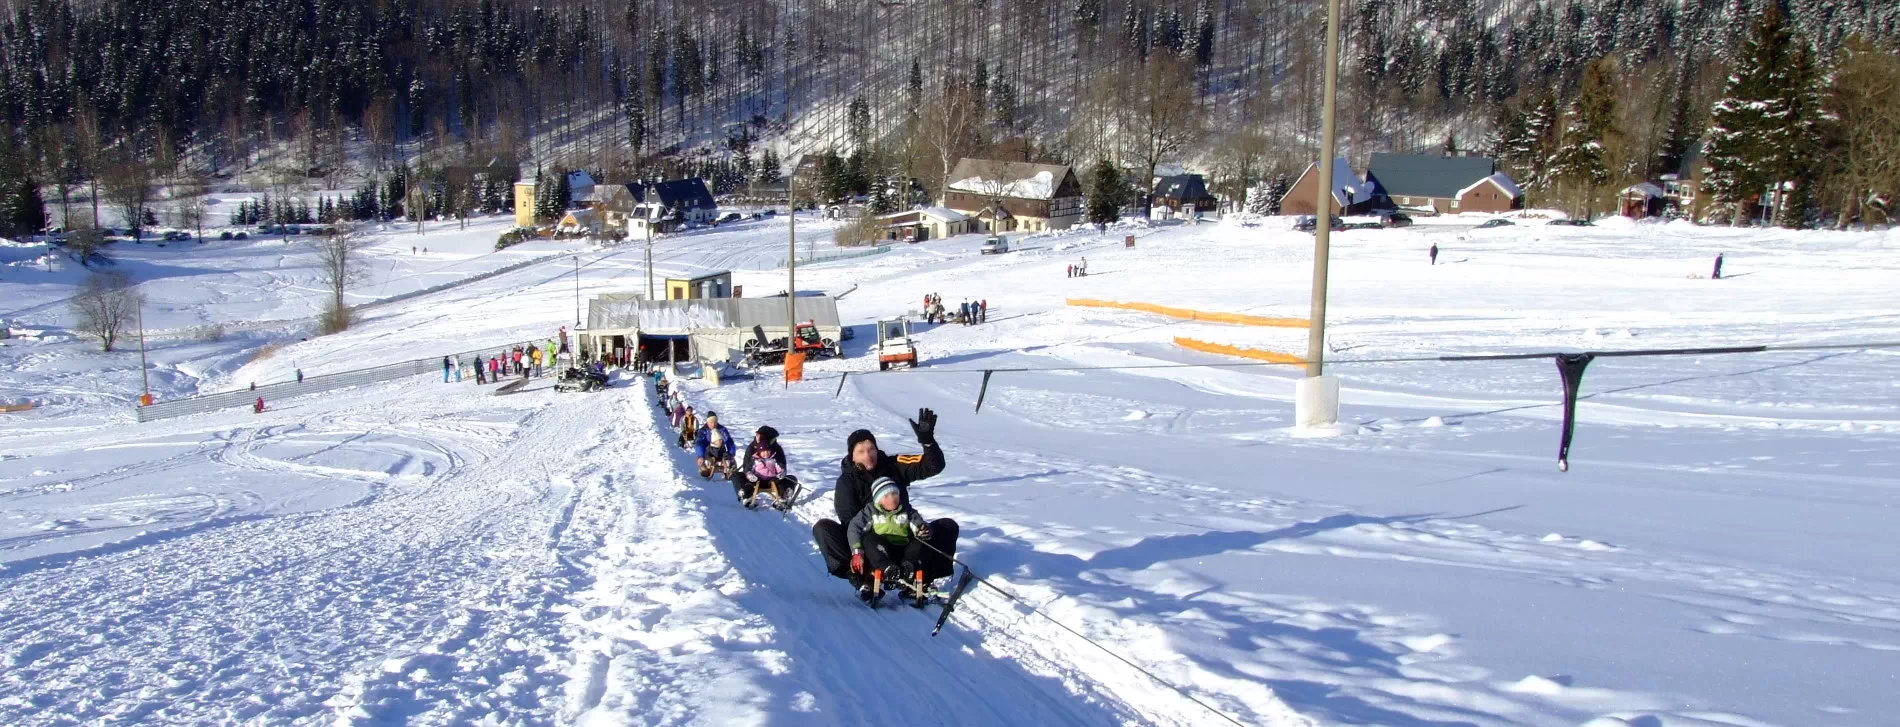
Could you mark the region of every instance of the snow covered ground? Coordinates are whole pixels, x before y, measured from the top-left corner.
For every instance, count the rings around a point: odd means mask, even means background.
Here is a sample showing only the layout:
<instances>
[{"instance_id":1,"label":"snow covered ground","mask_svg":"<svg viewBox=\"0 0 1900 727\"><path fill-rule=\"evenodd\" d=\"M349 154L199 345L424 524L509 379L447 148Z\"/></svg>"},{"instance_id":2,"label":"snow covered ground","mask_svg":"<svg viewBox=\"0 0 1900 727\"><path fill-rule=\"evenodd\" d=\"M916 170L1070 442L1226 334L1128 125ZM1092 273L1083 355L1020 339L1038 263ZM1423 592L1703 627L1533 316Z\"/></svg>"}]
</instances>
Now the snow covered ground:
<instances>
[{"instance_id":1,"label":"snow covered ground","mask_svg":"<svg viewBox=\"0 0 1900 727\"><path fill-rule=\"evenodd\" d=\"M905 418L934 407L950 469L914 490L920 511L962 522L961 557L1013 594L1242 724L1882 725L1900 713L1900 536L1889 515L1900 503L1900 357L1888 350L1598 360L1587 373L1570 473L1555 471L1558 383L1550 362L1355 364L1355 360L1434 354L1900 340L1900 236L1890 233L1777 232L1611 222L1595 228L1439 224L1335 234L1329 343L1345 386L1342 436L1308 440L1289 430L1293 371L1279 367L1074 370L1087 367L1230 361L1174 347L1176 335L1301 354L1305 330L1248 328L1063 304L1078 296L1295 318L1306 315L1311 239L1273 219L1026 236L1005 256L978 256L978 235L900 247L882 255L799 268L799 287L840 293L847 326L916 309L925 293L990 301L988 325L922 327L923 369L876 374L866 327L842 360L808 365L810 381L788 387L767 377L686 388L740 433L767 422L782 431L795 471L818 488L787 517L736 508L726 485L697 479L633 381L596 395L556 395L544 380L511 397L419 379L273 403L272 409L129 425L137 360L54 339L4 343L0 393L61 403L0 420L0 723L865 724L889 721L901 704L925 724L1227 724L1219 716L989 589L975 591L942 637L909 608L871 614L823 571L807 532L832 510L829 489L849 430L868 426L893 453L914 447ZM645 289L645 246L593 251L370 309L356 330L326 338L161 342L149 370L171 396L510 342L572 324L577 264L580 295ZM659 240L656 273L722 266L752 295L783 291L784 220L761 220ZM232 266L164 291L182 326L281 315L296 290ZM5 299L59 297L4 276ZM1701 280L1717 252L1726 253L1725 280ZM983 370L996 370L980 414L973 411ZM829 225L799 221L823 251ZM1091 276L1067 279L1063 268L1087 256ZM264 340L290 344L256 360Z\"/></svg>"}]
</instances>

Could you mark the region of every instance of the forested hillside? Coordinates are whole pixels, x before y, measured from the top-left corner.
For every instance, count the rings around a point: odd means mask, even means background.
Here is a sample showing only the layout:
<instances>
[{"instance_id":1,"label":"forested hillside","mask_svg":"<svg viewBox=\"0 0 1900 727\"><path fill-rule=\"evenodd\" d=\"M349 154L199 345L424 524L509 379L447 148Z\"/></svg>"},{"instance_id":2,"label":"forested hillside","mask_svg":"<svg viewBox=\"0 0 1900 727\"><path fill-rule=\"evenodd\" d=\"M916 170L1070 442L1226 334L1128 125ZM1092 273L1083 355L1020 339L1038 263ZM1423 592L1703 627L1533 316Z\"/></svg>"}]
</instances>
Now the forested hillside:
<instances>
[{"instance_id":1,"label":"forested hillside","mask_svg":"<svg viewBox=\"0 0 1900 727\"><path fill-rule=\"evenodd\" d=\"M1325 5L1315 0L545 0L11 0L0 38L0 118L13 130L5 146L9 195L9 229L33 227L29 187L62 198L128 163L146 164L153 179L237 173L269 160L278 172L353 184L400 163L419 171L457 166L586 167L613 176L685 170L715 177L728 189L795 153L829 151L850 156L857 189L881 175L916 177L933 190L958 156L980 152L1089 165L1108 158L1142 177L1161 164L1182 163L1211 173L1217 189L1237 198L1249 185L1300 169L1316 148ZM1894 192L1895 66L1891 41L1900 25L1900 4L1849 0L1535 0L1356 0L1344 5L1340 103L1342 149L1358 163L1374 151L1476 150L1501 156L1541 202L1600 212L1619 186L1661 173L1699 174L1705 163L1727 164L1714 185L1746 215L1748 198L1781 181L1815 201L1791 223L1857 219L1865 202ZM1778 123L1786 142L1771 150L1743 138ZM1734 119L1734 110L1781 103L1787 110Z\"/></svg>"}]
</instances>

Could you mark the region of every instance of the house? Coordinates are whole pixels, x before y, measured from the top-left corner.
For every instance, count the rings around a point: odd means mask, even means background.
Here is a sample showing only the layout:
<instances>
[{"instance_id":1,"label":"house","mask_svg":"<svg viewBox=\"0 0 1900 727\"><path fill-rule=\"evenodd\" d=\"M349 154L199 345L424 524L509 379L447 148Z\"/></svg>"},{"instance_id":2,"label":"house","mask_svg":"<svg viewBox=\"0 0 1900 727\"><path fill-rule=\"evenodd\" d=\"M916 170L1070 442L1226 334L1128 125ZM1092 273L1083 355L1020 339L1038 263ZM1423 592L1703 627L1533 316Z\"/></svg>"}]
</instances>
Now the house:
<instances>
[{"instance_id":1,"label":"house","mask_svg":"<svg viewBox=\"0 0 1900 727\"><path fill-rule=\"evenodd\" d=\"M1522 192L1509 177L1498 172L1495 161L1486 157L1374 153L1365 179L1376 188L1375 194L1400 207L1446 214L1465 212L1499 213L1522 207Z\"/></svg>"},{"instance_id":2,"label":"house","mask_svg":"<svg viewBox=\"0 0 1900 727\"><path fill-rule=\"evenodd\" d=\"M599 215L595 210L587 209L576 209L565 212L556 225L555 230L556 234L581 235L598 235L602 229Z\"/></svg>"},{"instance_id":3,"label":"house","mask_svg":"<svg viewBox=\"0 0 1900 727\"><path fill-rule=\"evenodd\" d=\"M636 294L609 294L589 300L586 327L577 332L577 344L583 357L622 360L637 348L649 361L729 360L742 353L746 342L755 338L755 325L770 339L789 336L787 302L782 299L699 298L649 301ZM814 323L821 338L835 342L843 337L835 298L824 296L799 295L792 304L795 319Z\"/></svg>"},{"instance_id":4,"label":"house","mask_svg":"<svg viewBox=\"0 0 1900 727\"><path fill-rule=\"evenodd\" d=\"M518 181L513 185L515 226L519 228L532 228L536 226L535 211L535 183L531 181Z\"/></svg>"},{"instance_id":5,"label":"house","mask_svg":"<svg viewBox=\"0 0 1900 727\"><path fill-rule=\"evenodd\" d=\"M1619 211L1623 216L1636 218L1668 216L1673 217L1687 216L1692 212L1695 202L1696 186L1693 181L1680 179L1676 174L1665 174L1656 182L1641 182L1619 191Z\"/></svg>"},{"instance_id":6,"label":"house","mask_svg":"<svg viewBox=\"0 0 1900 727\"><path fill-rule=\"evenodd\" d=\"M1354 174L1346 160L1342 157L1333 159L1330 215L1356 215L1368 213L1375 207L1375 187ZM1312 163L1306 168L1281 199L1281 213L1288 215L1316 215L1319 193L1317 163Z\"/></svg>"},{"instance_id":7,"label":"house","mask_svg":"<svg viewBox=\"0 0 1900 727\"><path fill-rule=\"evenodd\" d=\"M568 171L567 177L570 193L570 203L574 206L586 207L591 205L596 193L596 182L591 174L583 170Z\"/></svg>"},{"instance_id":8,"label":"house","mask_svg":"<svg viewBox=\"0 0 1900 727\"><path fill-rule=\"evenodd\" d=\"M733 290L731 272L726 270L703 270L684 276L670 276L665 279L664 288L667 300L686 300L731 298Z\"/></svg>"},{"instance_id":9,"label":"house","mask_svg":"<svg viewBox=\"0 0 1900 727\"><path fill-rule=\"evenodd\" d=\"M654 232L673 231L685 224L709 224L717 218L717 204L703 180L696 178L684 178L655 183L639 182L605 185L598 188L595 207L603 213L603 224L606 229L624 236L645 236L647 226L655 226Z\"/></svg>"},{"instance_id":10,"label":"house","mask_svg":"<svg viewBox=\"0 0 1900 727\"><path fill-rule=\"evenodd\" d=\"M816 197L815 191L819 189L822 177L822 167L825 155L821 153L807 153L799 156L793 162L791 173L785 179L788 191L794 189L799 192L802 201Z\"/></svg>"},{"instance_id":11,"label":"house","mask_svg":"<svg viewBox=\"0 0 1900 727\"><path fill-rule=\"evenodd\" d=\"M1163 206L1182 213L1195 212L1212 212L1218 207L1218 201L1206 189L1204 178L1198 174L1179 174L1159 178L1154 185L1152 193L1154 206Z\"/></svg>"},{"instance_id":12,"label":"house","mask_svg":"<svg viewBox=\"0 0 1900 727\"><path fill-rule=\"evenodd\" d=\"M976 218L975 229L988 232L1033 231L1065 229L1081 221L1083 212L1083 190L1070 166L963 158L948 177L941 207Z\"/></svg>"},{"instance_id":13,"label":"house","mask_svg":"<svg viewBox=\"0 0 1900 727\"><path fill-rule=\"evenodd\" d=\"M942 207L927 208L883 215L877 219L886 226L887 239L908 242L918 242L934 239L941 239L970 232L973 221L968 215Z\"/></svg>"}]
</instances>

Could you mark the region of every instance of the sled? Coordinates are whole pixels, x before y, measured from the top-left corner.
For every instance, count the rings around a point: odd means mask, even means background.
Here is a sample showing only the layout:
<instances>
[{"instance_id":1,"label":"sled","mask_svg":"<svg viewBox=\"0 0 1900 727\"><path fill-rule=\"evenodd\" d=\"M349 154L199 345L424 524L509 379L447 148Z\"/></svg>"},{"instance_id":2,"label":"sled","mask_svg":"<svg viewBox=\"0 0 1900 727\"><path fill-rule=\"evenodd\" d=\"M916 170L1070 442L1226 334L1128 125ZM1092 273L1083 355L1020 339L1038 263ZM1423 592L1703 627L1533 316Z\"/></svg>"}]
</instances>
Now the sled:
<instances>
[{"instance_id":1,"label":"sled","mask_svg":"<svg viewBox=\"0 0 1900 727\"><path fill-rule=\"evenodd\" d=\"M702 479L709 479L716 474L722 477L728 477L734 467L730 456L710 462L698 464L699 473Z\"/></svg>"},{"instance_id":2,"label":"sled","mask_svg":"<svg viewBox=\"0 0 1900 727\"><path fill-rule=\"evenodd\" d=\"M769 496L768 505L782 513L789 512L795 503L802 486L795 476L786 475L779 478L775 483L768 485L762 483L754 489L752 496L745 501L744 506L748 509L756 509L760 503L761 496Z\"/></svg>"}]
</instances>

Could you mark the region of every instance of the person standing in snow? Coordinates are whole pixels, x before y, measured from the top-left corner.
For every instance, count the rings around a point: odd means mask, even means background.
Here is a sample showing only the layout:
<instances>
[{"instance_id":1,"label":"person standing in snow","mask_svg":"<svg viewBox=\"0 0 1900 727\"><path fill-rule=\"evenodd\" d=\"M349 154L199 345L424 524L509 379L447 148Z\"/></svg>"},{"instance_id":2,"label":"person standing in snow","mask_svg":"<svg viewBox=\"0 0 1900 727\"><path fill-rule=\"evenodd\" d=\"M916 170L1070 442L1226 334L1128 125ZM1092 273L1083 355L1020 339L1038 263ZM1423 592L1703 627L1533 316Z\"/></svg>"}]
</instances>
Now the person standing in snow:
<instances>
[{"instance_id":1,"label":"person standing in snow","mask_svg":"<svg viewBox=\"0 0 1900 727\"><path fill-rule=\"evenodd\" d=\"M304 375L301 368L297 368L295 374L297 383L302 383L304 380Z\"/></svg>"},{"instance_id":2,"label":"person standing in snow","mask_svg":"<svg viewBox=\"0 0 1900 727\"><path fill-rule=\"evenodd\" d=\"M909 507L908 491L912 483L940 474L946 467L945 457L934 435L937 416L925 407L910 424L923 452L919 454L888 455L879 448L874 435L868 430L860 429L850 434L847 440L847 454L841 462L841 471L833 491L835 519L822 519L813 525L813 538L824 556L828 572L835 577L858 584L862 578L851 570L851 551L845 526L873 500L873 483L886 477L896 486L900 505ZM944 518L929 523L930 532L920 559L927 581L951 576L959 527L954 519Z\"/></svg>"},{"instance_id":3,"label":"person standing in snow","mask_svg":"<svg viewBox=\"0 0 1900 727\"><path fill-rule=\"evenodd\" d=\"M474 362L474 366L475 382L479 385L485 385L487 382L485 374L485 361L478 355Z\"/></svg>"},{"instance_id":4,"label":"person standing in snow","mask_svg":"<svg viewBox=\"0 0 1900 727\"><path fill-rule=\"evenodd\" d=\"M1428 252L1428 255L1431 265L1435 266L1436 258L1438 257L1439 249L1435 242L1431 246Z\"/></svg>"},{"instance_id":5,"label":"person standing in snow","mask_svg":"<svg viewBox=\"0 0 1900 727\"><path fill-rule=\"evenodd\" d=\"M1711 279L1721 279L1722 269L1724 256L1720 252L1715 259Z\"/></svg>"},{"instance_id":6,"label":"person standing in snow","mask_svg":"<svg viewBox=\"0 0 1900 727\"><path fill-rule=\"evenodd\" d=\"M443 369L443 383L449 383L452 369L453 369L453 362L451 357L445 356L442 361Z\"/></svg>"},{"instance_id":7,"label":"person standing in snow","mask_svg":"<svg viewBox=\"0 0 1900 727\"><path fill-rule=\"evenodd\" d=\"M979 320L983 323L987 323L987 299L983 299L979 301Z\"/></svg>"}]
</instances>

